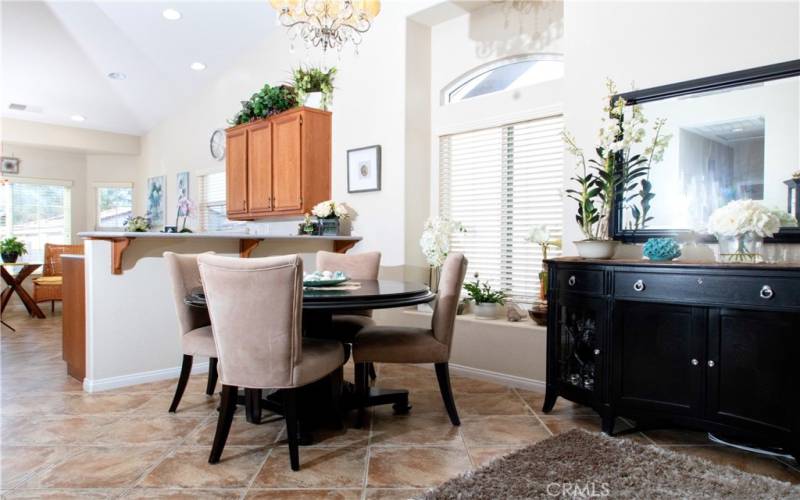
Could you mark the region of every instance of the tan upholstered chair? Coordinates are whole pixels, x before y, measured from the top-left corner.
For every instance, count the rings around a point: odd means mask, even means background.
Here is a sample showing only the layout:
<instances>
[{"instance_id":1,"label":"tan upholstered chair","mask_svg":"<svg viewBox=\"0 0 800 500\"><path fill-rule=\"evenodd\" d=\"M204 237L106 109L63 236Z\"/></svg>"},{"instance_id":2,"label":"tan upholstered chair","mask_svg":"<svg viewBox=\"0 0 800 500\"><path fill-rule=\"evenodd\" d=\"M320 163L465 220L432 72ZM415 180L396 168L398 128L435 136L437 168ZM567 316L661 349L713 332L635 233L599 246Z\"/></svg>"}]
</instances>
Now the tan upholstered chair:
<instances>
[{"instance_id":1,"label":"tan upholstered chair","mask_svg":"<svg viewBox=\"0 0 800 500\"><path fill-rule=\"evenodd\" d=\"M356 383L358 392L362 397L366 394L368 381L366 363L372 362L389 363L434 363L441 394L448 414L453 425L461 425L451 390L448 365L458 303L467 267L467 259L460 253L451 253L443 264L437 301L432 318L431 328L423 328L384 326L367 327L356 335L353 354L356 365Z\"/></svg>"},{"instance_id":2,"label":"tan upholstered chair","mask_svg":"<svg viewBox=\"0 0 800 500\"><path fill-rule=\"evenodd\" d=\"M374 280L378 279L381 257L381 252L369 252L358 254L345 254L321 251L316 255L316 264L317 270L342 271L350 278L354 280ZM366 327L375 325L371 310L358 310L332 315L332 329L337 333L337 337L346 342L352 343L357 333ZM371 362L368 366L369 375L372 379L376 378L374 366Z\"/></svg>"},{"instance_id":3,"label":"tan upholstered chair","mask_svg":"<svg viewBox=\"0 0 800 500\"><path fill-rule=\"evenodd\" d=\"M292 470L299 470L296 400L295 389L321 379L344 364L344 349L339 341L307 338L302 338L302 261L298 255L248 259L201 255L198 260L219 358L221 383L223 387L221 409L209 463L218 463L222 454L236 408L238 388L253 389L282 389Z\"/></svg>"},{"instance_id":4,"label":"tan upholstered chair","mask_svg":"<svg viewBox=\"0 0 800 500\"><path fill-rule=\"evenodd\" d=\"M82 255L84 251L83 245L62 245L45 243L44 248L44 258L42 276L33 280L33 298L36 303L51 301L51 312L55 312L55 301L62 301L63 284L61 254L73 254Z\"/></svg>"},{"instance_id":5,"label":"tan upholstered chair","mask_svg":"<svg viewBox=\"0 0 800 500\"><path fill-rule=\"evenodd\" d=\"M213 395L217 379L217 353L212 334L210 319L205 309L192 307L185 304L184 299L193 289L202 286L197 260L198 254L177 254L170 251L163 253L172 285L172 293L178 319L180 337L183 356L181 371L173 400L168 412L176 412L181 399L191 374L194 356L209 357L209 370L206 395Z\"/></svg>"}]
</instances>

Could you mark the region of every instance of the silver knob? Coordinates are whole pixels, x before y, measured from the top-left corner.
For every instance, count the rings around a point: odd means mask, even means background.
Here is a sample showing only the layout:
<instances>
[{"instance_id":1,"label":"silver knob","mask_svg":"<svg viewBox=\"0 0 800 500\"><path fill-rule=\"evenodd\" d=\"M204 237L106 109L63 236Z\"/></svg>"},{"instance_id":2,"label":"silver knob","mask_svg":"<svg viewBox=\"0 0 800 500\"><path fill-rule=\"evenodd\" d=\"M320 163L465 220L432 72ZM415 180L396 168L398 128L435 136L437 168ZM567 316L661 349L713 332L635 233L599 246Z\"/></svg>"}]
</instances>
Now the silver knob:
<instances>
[{"instance_id":1,"label":"silver knob","mask_svg":"<svg viewBox=\"0 0 800 500\"><path fill-rule=\"evenodd\" d=\"M600 354L600 349L595 349L594 351L594 355L597 356Z\"/></svg>"},{"instance_id":2,"label":"silver knob","mask_svg":"<svg viewBox=\"0 0 800 500\"><path fill-rule=\"evenodd\" d=\"M759 296L763 299L768 300L774 297L774 292L772 288L768 285L764 285L761 289L759 293Z\"/></svg>"},{"instance_id":3,"label":"silver knob","mask_svg":"<svg viewBox=\"0 0 800 500\"><path fill-rule=\"evenodd\" d=\"M574 286L576 283L576 277L573 275L569 277L568 281L568 285L570 286Z\"/></svg>"},{"instance_id":4,"label":"silver knob","mask_svg":"<svg viewBox=\"0 0 800 500\"><path fill-rule=\"evenodd\" d=\"M699 361L697 359L693 358L692 360L691 358L691 363L693 366L697 366L699 365Z\"/></svg>"},{"instance_id":5,"label":"silver knob","mask_svg":"<svg viewBox=\"0 0 800 500\"><path fill-rule=\"evenodd\" d=\"M697 280L697 284L700 285L702 285L704 282L702 278L698 278Z\"/></svg>"},{"instance_id":6,"label":"silver knob","mask_svg":"<svg viewBox=\"0 0 800 500\"><path fill-rule=\"evenodd\" d=\"M633 289L638 292L639 292L643 291L646 287L644 282L641 279L636 281L633 285Z\"/></svg>"},{"instance_id":7,"label":"silver knob","mask_svg":"<svg viewBox=\"0 0 800 500\"><path fill-rule=\"evenodd\" d=\"M709 365L707 366L713 368L715 366L715 362L713 360L709 360L707 364Z\"/></svg>"}]
</instances>

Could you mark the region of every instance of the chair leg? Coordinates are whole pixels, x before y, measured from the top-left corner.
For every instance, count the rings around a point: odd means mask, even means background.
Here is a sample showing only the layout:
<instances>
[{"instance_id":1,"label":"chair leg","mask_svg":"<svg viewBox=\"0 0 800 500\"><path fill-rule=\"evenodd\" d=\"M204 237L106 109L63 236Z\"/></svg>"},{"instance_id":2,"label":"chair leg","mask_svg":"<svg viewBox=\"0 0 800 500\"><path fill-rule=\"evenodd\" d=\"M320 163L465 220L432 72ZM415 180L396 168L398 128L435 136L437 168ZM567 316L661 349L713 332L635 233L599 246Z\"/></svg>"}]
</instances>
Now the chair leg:
<instances>
[{"instance_id":1,"label":"chair leg","mask_svg":"<svg viewBox=\"0 0 800 500\"><path fill-rule=\"evenodd\" d=\"M213 396L218 377L218 373L217 368L218 359L213 357L209 359L209 368L207 385L206 392L207 396Z\"/></svg>"},{"instance_id":2,"label":"chair leg","mask_svg":"<svg viewBox=\"0 0 800 500\"><path fill-rule=\"evenodd\" d=\"M55 300L51 301L51 314L54 314L55 310Z\"/></svg>"},{"instance_id":3,"label":"chair leg","mask_svg":"<svg viewBox=\"0 0 800 500\"><path fill-rule=\"evenodd\" d=\"M375 381L377 377L376 371L374 363L370 362L368 364L368 372L370 380Z\"/></svg>"},{"instance_id":4,"label":"chair leg","mask_svg":"<svg viewBox=\"0 0 800 500\"><path fill-rule=\"evenodd\" d=\"M300 470L299 457L298 421L297 418L297 408L296 389L284 389L284 408L285 416L291 468L294 472Z\"/></svg>"},{"instance_id":5,"label":"chair leg","mask_svg":"<svg viewBox=\"0 0 800 500\"><path fill-rule=\"evenodd\" d=\"M208 462L211 464L215 464L219 462L227 440L232 423L237 403L238 391L238 387L234 386L223 385L222 390L220 414L219 414L217 427L211 451Z\"/></svg>"},{"instance_id":6,"label":"chair leg","mask_svg":"<svg viewBox=\"0 0 800 500\"><path fill-rule=\"evenodd\" d=\"M184 354L183 357L181 371L173 400L169 409L169 412L174 413L176 411L186 387L191 373L193 361L193 356Z\"/></svg>"},{"instance_id":7,"label":"chair leg","mask_svg":"<svg viewBox=\"0 0 800 500\"><path fill-rule=\"evenodd\" d=\"M356 396L358 407L357 413L356 428L361 428L364 426L366 418L366 411L365 404L368 394L369 389L368 380L368 372L367 363L356 363L354 376L355 378Z\"/></svg>"},{"instance_id":8,"label":"chair leg","mask_svg":"<svg viewBox=\"0 0 800 500\"><path fill-rule=\"evenodd\" d=\"M455 426L459 426L460 422L453 396L451 386L449 372L449 365L446 363L435 363L435 369L436 373L441 395L451 422Z\"/></svg>"},{"instance_id":9,"label":"chair leg","mask_svg":"<svg viewBox=\"0 0 800 500\"><path fill-rule=\"evenodd\" d=\"M248 423L257 424L261 424L261 407L262 389L245 389L245 409L246 419Z\"/></svg>"}]
</instances>

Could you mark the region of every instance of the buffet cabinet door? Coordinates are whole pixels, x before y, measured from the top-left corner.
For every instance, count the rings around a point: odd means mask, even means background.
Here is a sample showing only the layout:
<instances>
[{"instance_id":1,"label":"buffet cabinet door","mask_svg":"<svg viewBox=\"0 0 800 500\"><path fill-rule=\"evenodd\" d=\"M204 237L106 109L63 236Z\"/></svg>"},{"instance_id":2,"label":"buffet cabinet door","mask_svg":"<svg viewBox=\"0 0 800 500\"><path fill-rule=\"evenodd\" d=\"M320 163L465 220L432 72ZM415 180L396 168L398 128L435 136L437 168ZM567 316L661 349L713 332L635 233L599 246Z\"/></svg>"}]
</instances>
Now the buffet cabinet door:
<instances>
[{"instance_id":1,"label":"buffet cabinet door","mask_svg":"<svg viewBox=\"0 0 800 500\"><path fill-rule=\"evenodd\" d=\"M555 361L551 370L551 375L557 382L559 393L572 400L597 407L601 400L603 339L607 321L607 302L602 298L590 298L568 294L559 294L557 304L555 336Z\"/></svg>"},{"instance_id":2,"label":"buffet cabinet door","mask_svg":"<svg viewBox=\"0 0 800 500\"><path fill-rule=\"evenodd\" d=\"M800 408L797 385L798 378L795 371L800 357L800 314L776 312L717 309L710 312L709 336L707 417L719 422L745 428L769 432L774 435L800 431L798 423Z\"/></svg>"},{"instance_id":3,"label":"buffet cabinet door","mask_svg":"<svg viewBox=\"0 0 800 500\"><path fill-rule=\"evenodd\" d=\"M616 301L614 308L614 326L612 330L612 399L614 406L640 413L656 413L686 416L701 416L703 411L703 385L705 365L706 309L668 304L627 301Z\"/></svg>"}]
</instances>

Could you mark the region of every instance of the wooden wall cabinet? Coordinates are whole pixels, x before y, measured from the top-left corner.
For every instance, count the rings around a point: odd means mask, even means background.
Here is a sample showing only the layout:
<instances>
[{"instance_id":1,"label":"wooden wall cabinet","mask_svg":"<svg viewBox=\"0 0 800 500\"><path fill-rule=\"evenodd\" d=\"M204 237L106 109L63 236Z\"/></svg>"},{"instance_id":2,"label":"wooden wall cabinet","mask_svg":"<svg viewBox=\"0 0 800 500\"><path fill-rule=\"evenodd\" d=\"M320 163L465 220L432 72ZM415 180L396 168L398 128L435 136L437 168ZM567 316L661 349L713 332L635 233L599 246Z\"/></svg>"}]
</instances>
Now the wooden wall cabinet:
<instances>
[{"instance_id":1,"label":"wooden wall cabinet","mask_svg":"<svg viewBox=\"0 0 800 500\"><path fill-rule=\"evenodd\" d=\"M796 364L800 358L800 267L765 265L737 265L586 260L565 258L549 261L547 381L544 411L549 413L559 396L593 407L602 417L603 431L611 434L616 416L631 418L641 427L677 425L703 430L746 442L780 447L800 459L800 400L797 396Z\"/></svg>"},{"instance_id":2,"label":"wooden wall cabinet","mask_svg":"<svg viewBox=\"0 0 800 500\"><path fill-rule=\"evenodd\" d=\"M331 113L316 109L301 107L261 120L229 128L226 135L226 148L227 215L230 220L249 220L303 214L310 211L313 206L331 198Z\"/></svg>"}]
</instances>

